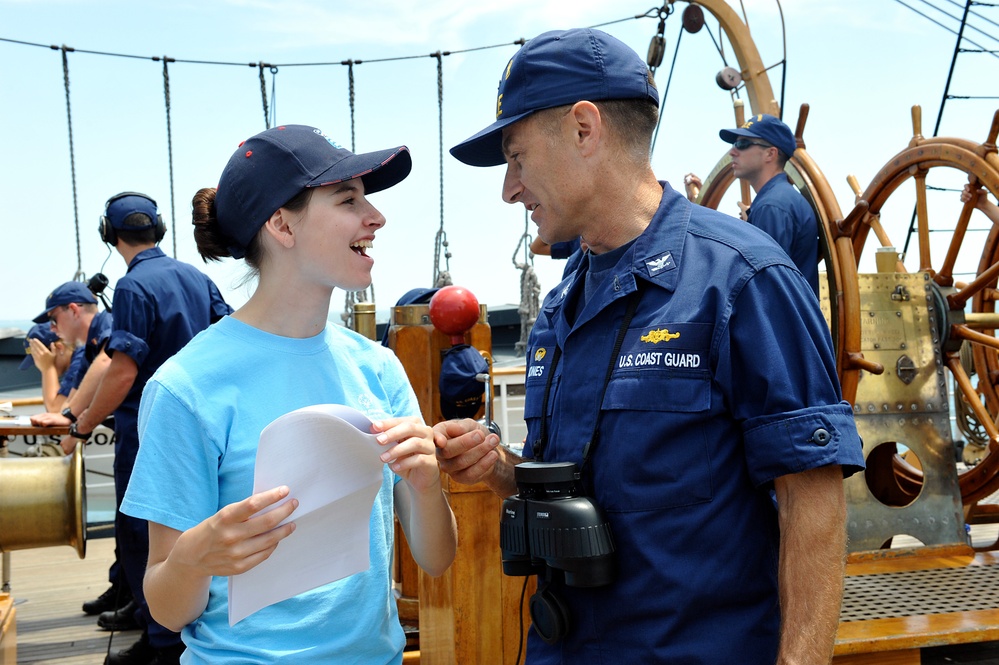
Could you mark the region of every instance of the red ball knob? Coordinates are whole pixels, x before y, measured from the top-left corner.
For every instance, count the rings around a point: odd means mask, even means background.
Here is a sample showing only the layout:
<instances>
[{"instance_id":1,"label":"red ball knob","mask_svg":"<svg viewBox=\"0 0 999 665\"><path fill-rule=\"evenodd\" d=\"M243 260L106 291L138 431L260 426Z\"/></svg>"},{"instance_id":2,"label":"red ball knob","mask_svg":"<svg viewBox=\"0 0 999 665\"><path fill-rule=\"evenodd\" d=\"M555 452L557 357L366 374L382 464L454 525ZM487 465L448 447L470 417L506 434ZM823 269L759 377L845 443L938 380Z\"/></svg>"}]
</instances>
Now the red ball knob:
<instances>
[{"instance_id":1,"label":"red ball knob","mask_svg":"<svg viewBox=\"0 0 999 665\"><path fill-rule=\"evenodd\" d=\"M452 344L462 343L464 333L475 325L479 317L479 304L477 298L465 288L457 286L446 286L439 289L431 298L429 304L429 316L433 326L451 338Z\"/></svg>"}]
</instances>

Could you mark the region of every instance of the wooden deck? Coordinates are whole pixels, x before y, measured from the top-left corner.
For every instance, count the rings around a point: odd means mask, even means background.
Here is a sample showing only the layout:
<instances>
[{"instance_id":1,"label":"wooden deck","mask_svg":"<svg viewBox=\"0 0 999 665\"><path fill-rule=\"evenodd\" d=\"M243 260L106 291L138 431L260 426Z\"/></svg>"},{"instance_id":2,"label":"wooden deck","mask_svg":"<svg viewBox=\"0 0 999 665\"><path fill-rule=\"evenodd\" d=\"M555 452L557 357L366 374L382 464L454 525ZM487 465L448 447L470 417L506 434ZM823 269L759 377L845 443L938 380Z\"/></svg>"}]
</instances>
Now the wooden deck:
<instances>
[{"instance_id":1,"label":"wooden deck","mask_svg":"<svg viewBox=\"0 0 999 665\"><path fill-rule=\"evenodd\" d=\"M97 597L108 588L107 571L113 559L114 538L102 538L88 540L86 558L81 560L72 547L64 546L15 551L11 553L11 590L15 603L17 626L17 664L101 665L109 648L110 632L99 629L96 624L96 617L84 615L81 608L83 602ZM127 647L139 638L139 630L114 634L111 649L115 651Z\"/></svg>"},{"instance_id":2,"label":"wooden deck","mask_svg":"<svg viewBox=\"0 0 999 665\"><path fill-rule=\"evenodd\" d=\"M17 664L101 665L108 650L110 633L96 627L96 618L84 615L81 610L82 603L97 596L107 588L107 569L113 558L113 538L101 538L88 540L86 559L80 560L72 548L63 546L12 552L11 589L15 602L17 630ZM926 648L922 650L920 665L964 664L969 665L999 665L999 641ZM113 635L112 650L125 648L139 638L138 630ZM890 665L891 660L879 660L863 661L879 665ZM493 665L488 662L469 665Z\"/></svg>"}]
</instances>

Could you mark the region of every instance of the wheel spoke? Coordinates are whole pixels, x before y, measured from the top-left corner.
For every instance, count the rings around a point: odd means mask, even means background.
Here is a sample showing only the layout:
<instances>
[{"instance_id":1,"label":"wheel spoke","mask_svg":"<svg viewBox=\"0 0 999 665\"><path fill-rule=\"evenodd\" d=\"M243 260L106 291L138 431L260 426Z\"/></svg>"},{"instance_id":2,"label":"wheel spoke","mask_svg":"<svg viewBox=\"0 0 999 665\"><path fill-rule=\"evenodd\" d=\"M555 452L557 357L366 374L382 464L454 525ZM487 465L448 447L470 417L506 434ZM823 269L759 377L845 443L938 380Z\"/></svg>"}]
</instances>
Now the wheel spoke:
<instances>
[{"instance_id":1,"label":"wheel spoke","mask_svg":"<svg viewBox=\"0 0 999 665\"><path fill-rule=\"evenodd\" d=\"M980 191L964 204L957 222L945 260L940 270L934 278L939 285L947 287L954 285L953 270L973 212ZM969 179L971 186L977 186L977 179L973 175Z\"/></svg>"},{"instance_id":2,"label":"wheel spoke","mask_svg":"<svg viewBox=\"0 0 999 665\"><path fill-rule=\"evenodd\" d=\"M948 295L947 299L949 305L952 310L960 310L964 308L968 300L997 280L999 277L999 261L997 261L959 292Z\"/></svg>"},{"instance_id":3,"label":"wheel spoke","mask_svg":"<svg viewBox=\"0 0 999 665\"><path fill-rule=\"evenodd\" d=\"M929 225L928 212L926 196L926 179L927 171L915 166L916 171L913 178L916 191L918 235L920 266L919 271L924 272L933 272L930 254Z\"/></svg>"},{"instance_id":4,"label":"wheel spoke","mask_svg":"<svg viewBox=\"0 0 999 665\"><path fill-rule=\"evenodd\" d=\"M999 340L995 337L983 334L973 330L963 325L955 325L951 327L951 336L992 348L999 349Z\"/></svg>"},{"instance_id":5,"label":"wheel spoke","mask_svg":"<svg viewBox=\"0 0 999 665\"><path fill-rule=\"evenodd\" d=\"M979 396L971 382L970 378L961 365L960 360L957 354L948 354L947 365L951 371L961 391L968 399L968 404L986 431L989 438L989 447L992 452L999 443L999 432L994 421L981 403Z\"/></svg>"}]
</instances>

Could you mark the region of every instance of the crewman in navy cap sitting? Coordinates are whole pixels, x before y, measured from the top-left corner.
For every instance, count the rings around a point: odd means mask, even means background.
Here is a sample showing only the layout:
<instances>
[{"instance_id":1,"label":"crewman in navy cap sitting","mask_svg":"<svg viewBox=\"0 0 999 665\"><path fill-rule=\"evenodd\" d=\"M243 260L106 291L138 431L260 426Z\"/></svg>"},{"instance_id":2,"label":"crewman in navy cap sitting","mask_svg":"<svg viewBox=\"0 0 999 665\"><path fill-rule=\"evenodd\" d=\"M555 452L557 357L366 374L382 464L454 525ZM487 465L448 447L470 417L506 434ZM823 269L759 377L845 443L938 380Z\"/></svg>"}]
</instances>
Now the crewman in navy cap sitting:
<instances>
[{"instance_id":1,"label":"crewman in navy cap sitting","mask_svg":"<svg viewBox=\"0 0 999 665\"><path fill-rule=\"evenodd\" d=\"M76 350L74 354L77 358L74 370L75 376L68 376L73 381L72 394L66 392L68 399L52 407L46 399L46 411L61 414L71 422L88 405L110 361L103 349L111 333L112 318L110 313L99 311L96 298L84 283L70 280L56 287L46 298L45 308L33 321L50 329L54 335Z\"/></svg>"},{"instance_id":2,"label":"crewman in navy cap sitting","mask_svg":"<svg viewBox=\"0 0 999 665\"><path fill-rule=\"evenodd\" d=\"M26 356L22 361L18 369L27 370L35 366L41 375L43 403L47 411L59 411L78 384L80 376L80 367L83 360L83 347L74 350L73 344L62 340L47 324L35 324L25 336L23 343Z\"/></svg>"}]
</instances>

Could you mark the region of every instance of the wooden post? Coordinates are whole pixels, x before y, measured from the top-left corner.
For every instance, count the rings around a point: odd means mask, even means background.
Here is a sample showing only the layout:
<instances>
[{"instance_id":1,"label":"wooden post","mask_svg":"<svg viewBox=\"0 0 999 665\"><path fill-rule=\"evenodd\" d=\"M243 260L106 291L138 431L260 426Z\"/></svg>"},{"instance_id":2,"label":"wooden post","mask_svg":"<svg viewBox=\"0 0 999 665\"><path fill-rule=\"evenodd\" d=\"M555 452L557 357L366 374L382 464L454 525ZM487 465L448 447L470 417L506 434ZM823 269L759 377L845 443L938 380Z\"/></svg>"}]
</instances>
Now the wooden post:
<instances>
[{"instance_id":1,"label":"wooden post","mask_svg":"<svg viewBox=\"0 0 999 665\"><path fill-rule=\"evenodd\" d=\"M464 486L443 475L442 482L457 520L458 530L458 549L455 562L441 577L434 578L419 570L419 593L420 665L459 665L467 663L512 663L522 642L520 596L525 578L507 577L502 573L499 537L500 499L484 485ZM439 404L438 380L442 356L452 346L449 338L429 324L429 306L412 305L393 308L388 344L401 360L417 395L425 421L430 425L443 420ZM464 341L483 352L491 351L491 332L487 322L485 305L481 305L479 321L464 335ZM525 632L530 620L524 607L523 624ZM533 593L533 578L527 594Z\"/></svg>"},{"instance_id":2,"label":"wooden post","mask_svg":"<svg viewBox=\"0 0 999 665\"><path fill-rule=\"evenodd\" d=\"M16 612L11 595L6 593L0 593L0 665L16 665L17 659L16 645L17 641L16 620Z\"/></svg>"}]
</instances>

